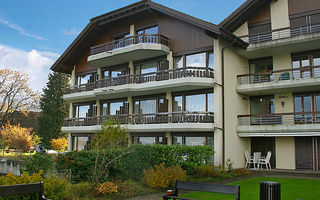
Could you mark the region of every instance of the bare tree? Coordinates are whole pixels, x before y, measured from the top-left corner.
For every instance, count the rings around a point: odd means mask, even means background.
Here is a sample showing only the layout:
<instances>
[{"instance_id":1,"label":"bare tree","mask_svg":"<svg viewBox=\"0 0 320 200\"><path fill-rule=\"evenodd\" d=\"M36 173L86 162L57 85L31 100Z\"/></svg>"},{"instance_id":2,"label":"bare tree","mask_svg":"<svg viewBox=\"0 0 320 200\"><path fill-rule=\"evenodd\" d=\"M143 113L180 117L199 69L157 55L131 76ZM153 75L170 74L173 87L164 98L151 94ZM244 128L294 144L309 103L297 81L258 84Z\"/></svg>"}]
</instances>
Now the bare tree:
<instances>
[{"instance_id":1,"label":"bare tree","mask_svg":"<svg viewBox=\"0 0 320 200\"><path fill-rule=\"evenodd\" d=\"M5 123L8 119L8 114L16 111L20 112L27 113L27 111L32 111L37 110L38 106L39 96L29 88L28 81L29 79L28 75L20 71L17 71L7 68L3 69L0 69L0 123Z\"/></svg>"}]
</instances>

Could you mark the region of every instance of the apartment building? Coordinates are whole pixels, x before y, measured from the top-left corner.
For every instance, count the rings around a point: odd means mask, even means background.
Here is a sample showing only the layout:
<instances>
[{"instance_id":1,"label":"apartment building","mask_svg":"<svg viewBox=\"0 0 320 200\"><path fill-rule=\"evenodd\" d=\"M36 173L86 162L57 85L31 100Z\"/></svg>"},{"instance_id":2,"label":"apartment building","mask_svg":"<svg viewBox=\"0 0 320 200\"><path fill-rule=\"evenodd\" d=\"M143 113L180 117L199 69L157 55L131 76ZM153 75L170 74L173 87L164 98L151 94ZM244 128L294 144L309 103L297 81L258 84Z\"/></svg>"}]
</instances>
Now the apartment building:
<instances>
[{"instance_id":1,"label":"apartment building","mask_svg":"<svg viewBox=\"0 0 320 200\"><path fill-rule=\"evenodd\" d=\"M316 0L248 0L218 25L201 20L148 0L144 0L131 5L91 19L87 26L50 69L71 75L71 86L66 89L64 99L70 103L70 114L61 130L69 134L69 150L79 150L86 149L94 132L98 129L103 121L112 118L116 119L127 128L130 134L129 144L200 145L213 145L215 151L214 160L215 164L225 163L229 157L236 167L244 167L244 151L259 152L266 156L267 151L272 151L271 168L286 169L304 169L319 170L320 128L320 2Z\"/></svg>"}]
</instances>

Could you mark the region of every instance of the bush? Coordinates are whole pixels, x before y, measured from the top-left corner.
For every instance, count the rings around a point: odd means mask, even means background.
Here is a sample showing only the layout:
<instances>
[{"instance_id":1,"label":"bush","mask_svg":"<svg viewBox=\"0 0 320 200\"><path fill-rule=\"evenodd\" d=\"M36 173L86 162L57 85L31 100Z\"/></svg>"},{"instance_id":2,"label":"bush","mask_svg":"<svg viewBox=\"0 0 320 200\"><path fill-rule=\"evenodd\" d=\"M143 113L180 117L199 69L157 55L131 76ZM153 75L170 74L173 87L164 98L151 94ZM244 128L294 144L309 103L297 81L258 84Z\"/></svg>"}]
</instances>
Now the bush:
<instances>
[{"instance_id":1,"label":"bush","mask_svg":"<svg viewBox=\"0 0 320 200\"><path fill-rule=\"evenodd\" d=\"M38 173L42 170L44 175L48 173L50 169L54 167L54 163L53 159L50 155L44 154L38 152L38 153L35 154L31 156L31 157L28 161L25 168L26 172L27 172L30 174Z\"/></svg>"},{"instance_id":2,"label":"bush","mask_svg":"<svg viewBox=\"0 0 320 200\"><path fill-rule=\"evenodd\" d=\"M8 123L8 124L4 126L2 131L0 131L0 138L11 148L19 150L23 152L27 152L33 144L33 133L31 133L32 128L24 128L19 125L12 125Z\"/></svg>"},{"instance_id":3,"label":"bush","mask_svg":"<svg viewBox=\"0 0 320 200\"><path fill-rule=\"evenodd\" d=\"M68 139L66 138L56 138L58 139L53 139L50 141L51 145L51 147L53 150L62 151L66 150L68 146Z\"/></svg>"},{"instance_id":4,"label":"bush","mask_svg":"<svg viewBox=\"0 0 320 200\"><path fill-rule=\"evenodd\" d=\"M146 170L144 170L143 180L149 187L156 188L168 188L169 186L173 187L174 185L175 180L185 181L187 177L186 172L185 170L178 166L165 167L163 164L162 164L155 166L156 167Z\"/></svg>"},{"instance_id":5,"label":"bush","mask_svg":"<svg viewBox=\"0 0 320 200\"><path fill-rule=\"evenodd\" d=\"M101 195L110 197L117 193L118 193L118 189L117 185L113 184L115 183L109 182L106 182L99 184L96 189L96 193L97 195Z\"/></svg>"},{"instance_id":6,"label":"bush","mask_svg":"<svg viewBox=\"0 0 320 200\"><path fill-rule=\"evenodd\" d=\"M22 184L35 183L39 183L40 181L44 181L44 192L47 198L54 200L64 199L68 190L68 184L66 180L57 179L55 176L51 175L49 178L45 179L42 176L42 171L38 172L40 173L34 173L33 175L29 175L25 172L24 171L21 177L13 175L10 171L6 176L1 176L0 179L0 184L1 186L10 185ZM25 194L23 195L16 195L8 197L7 197L2 198L6 200L13 199L38 199L36 194Z\"/></svg>"},{"instance_id":7,"label":"bush","mask_svg":"<svg viewBox=\"0 0 320 200\"><path fill-rule=\"evenodd\" d=\"M68 182L64 179L60 179L56 177L53 175L52 174L49 178L45 179L44 190L45 196L50 199L53 200L58 200L65 199L67 195L68 189Z\"/></svg>"},{"instance_id":8,"label":"bush","mask_svg":"<svg viewBox=\"0 0 320 200\"><path fill-rule=\"evenodd\" d=\"M238 176L251 175L251 171L246 169L234 169L232 172L233 175Z\"/></svg>"},{"instance_id":9,"label":"bush","mask_svg":"<svg viewBox=\"0 0 320 200\"><path fill-rule=\"evenodd\" d=\"M93 189L92 191L92 187L91 183L87 182L81 182L81 183L70 185L69 191L67 195L67 199L94 199L95 195Z\"/></svg>"},{"instance_id":10,"label":"bush","mask_svg":"<svg viewBox=\"0 0 320 200\"><path fill-rule=\"evenodd\" d=\"M201 165L197 167L197 171L196 175L201 178L210 177L218 177L220 174L218 169L217 168L217 167L210 165Z\"/></svg>"}]
</instances>

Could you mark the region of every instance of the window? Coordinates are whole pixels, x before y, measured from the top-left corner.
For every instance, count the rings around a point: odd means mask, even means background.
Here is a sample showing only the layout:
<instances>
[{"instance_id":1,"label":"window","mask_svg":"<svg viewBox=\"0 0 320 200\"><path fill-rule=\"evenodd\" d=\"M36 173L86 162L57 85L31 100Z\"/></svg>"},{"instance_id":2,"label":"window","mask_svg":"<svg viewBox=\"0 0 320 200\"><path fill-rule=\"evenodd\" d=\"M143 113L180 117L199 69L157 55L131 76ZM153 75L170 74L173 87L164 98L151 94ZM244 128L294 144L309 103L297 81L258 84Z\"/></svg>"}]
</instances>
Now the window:
<instances>
[{"instance_id":1,"label":"window","mask_svg":"<svg viewBox=\"0 0 320 200\"><path fill-rule=\"evenodd\" d=\"M315 52L307 53L301 53L293 55L292 56L292 61L293 75L294 79L298 79L314 77L320 77L320 68L313 68L320 66L320 52L318 51L313 51Z\"/></svg>"},{"instance_id":2,"label":"window","mask_svg":"<svg viewBox=\"0 0 320 200\"><path fill-rule=\"evenodd\" d=\"M91 136L82 136L78 134L73 134L72 137L72 150L74 151L78 151L87 150L90 142L91 140Z\"/></svg>"},{"instance_id":3,"label":"window","mask_svg":"<svg viewBox=\"0 0 320 200\"><path fill-rule=\"evenodd\" d=\"M316 121L318 124L320 121L320 111L320 94L318 93L310 94L304 93L306 94L295 94L294 97L294 109L295 113L299 113L300 114L295 114L295 123L311 123Z\"/></svg>"},{"instance_id":4,"label":"window","mask_svg":"<svg viewBox=\"0 0 320 200\"><path fill-rule=\"evenodd\" d=\"M95 72L91 73L81 75L77 75L76 78L76 85L81 85L86 84L97 81L98 77L97 78L97 73Z\"/></svg>"},{"instance_id":5,"label":"window","mask_svg":"<svg viewBox=\"0 0 320 200\"><path fill-rule=\"evenodd\" d=\"M129 73L129 68L127 64L123 65L114 67L110 67L102 69L103 78L105 79L106 78L112 78L122 76L128 75Z\"/></svg>"},{"instance_id":6,"label":"window","mask_svg":"<svg viewBox=\"0 0 320 200\"><path fill-rule=\"evenodd\" d=\"M144 136L146 137L141 136L139 137L133 137L133 144L151 145L160 144L166 144L166 142L164 141L166 141L165 137L161 136Z\"/></svg>"},{"instance_id":7,"label":"window","mask_svg":"<svg viewBox=\"0 0 320 200\"><path fill-rule=\"evenodd\" d=\"M169 64L167 60L164 58L158 58L160 59L156 59L149 61L139 62L135 63L135 74L137 75L141 75L150 73L154 73L160 71L166 70L169 68ZM153 75L155 74L152 74L149 76Z\"/></svg>"},{"instance_id":8,"label":"window","mask_svg":"<svg viewBox=\"0 0 320 200\"><path fill-rule=\"evenodd\" d=\"M193 134L173 133L173 135L172 139L173 145L179 145L198 146L209 145L213 146L214 144L214 138L213 134L207 133L208 134L197 133Z\"/></svg>"},{"instance_id":9,"label":"window","mask_svg":"<svg viewBox=\"0 0 320 200\"><path fill-rule=\"evenodd\" d=\"M154 26L152 27L141 29L137 31L136 30L137 34L158 34L158 26Z\"/></svg>"},{"instance_id":10,"label":"window","mask_svg":"<svg viewBox=\"0 0 320 200\"><path fill-rule=\"evenodd\" d=\"M168 112L168 103L167 99L164 98L166 97L149 97L151 98L139 99L133 101L134 107L134 114L154 114L164 112Z\"/></svg>"},{"instance_id":11,"label":"window","mask_svg":"<svg viewBox=\"0 0 320 200\"><path fill-rule=\"evenodd\" d=\"M173 111L176 112L184 111L191 112L214 112L214 96L213 92L206 91L200 92L202 91L192 94L192 92L188 94L188 93L183 94L179 95L173 95Z\"/></svg>"},{"instance_id":12,"label":"window","mask_svg":"<svg viewBox=\"0 0 320 200\"><path fill-rule=\"evenodd\" d=\"M254 43L266 41L272 40L271 25L271 20L267 20L265 21L252 24L249 24L249 41L250 43Z\"/></svg>"},{"instance_id":13,"label":"window","mask_svg":"<svg viewBox=\"0 0 320 200\"><path fill-rule=\"evenodd\" d=\"M96 116L97 112L96 113L97 109L97 108L95 103L91 104L90 103L86 104L81 104L83 105L79 104L80 105L75 104L74 107L74 118L83 118L92 117Z\"/></svg>"},{"instance_id":14,"label":"window","mask_svg":"<svg viewBox=\"0 0 320 200\"><path fill-rule=\"evenodd\" d=\"M204 52L193 54L181 56L174 57L174 68L193 67L213 68L214 68L214 56L213 52L209 52Z\"/></svg>"},{"instance_id":15,"label":"window","mask_svg":"<svg viewBox=\"0 0 320 200\"><path fill-rule=\"evenodd\" d=\"M250 100L250 110L251 114L271 114L275 113L274 97L272 96L258 96L256 97L251 97Z\"/></svg>"},{"instance_id":16,"label":"window","mask_svg":"<svg viewBox=\"0 0 320 200\"><path fill-rule=\"evenodd\" d=\"M272 81L274 77L273 77L272 73L273 67L273 62L272 57L268 58L263 58L252 60L249 61L250 64L249 65L250 74L254 74L256 75L250 76L250 83L255 83L268 82ZM270 74L268 73L263 73L266 72L270 72Z\"/></svg>"},{"instance_id":17,"label":"window","mask_svg":"<svg viewBox=\"0 0 320 200\"><path fill-rule=\"evenodd\" d=\"M102 116L113 115L128 114L128 102L124 100L120 101L112 101L102 102L101 105L101 114Z\"/></svg>"}]
</instances>

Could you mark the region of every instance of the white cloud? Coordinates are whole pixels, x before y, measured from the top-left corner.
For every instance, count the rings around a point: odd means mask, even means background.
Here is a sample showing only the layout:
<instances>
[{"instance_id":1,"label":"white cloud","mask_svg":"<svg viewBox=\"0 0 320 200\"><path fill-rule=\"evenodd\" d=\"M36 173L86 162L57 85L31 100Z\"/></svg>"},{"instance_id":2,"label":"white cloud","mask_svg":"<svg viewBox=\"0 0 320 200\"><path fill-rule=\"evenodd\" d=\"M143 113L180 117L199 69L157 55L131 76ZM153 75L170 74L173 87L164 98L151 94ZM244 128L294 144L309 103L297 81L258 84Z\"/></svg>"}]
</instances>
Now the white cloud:
<instances>
[{"instance_id":1,"label":"white cloud","mask_svg":"<svg viewBox=\"0 0 320 200\"><path fill-rule=\"evenodd\" d=\"M7 21L8 20L0 19L0 23L16 31L21 35L22 35L33 38L39 40L47 40L44 37L29 33L24 29L18 25L17 24L13 24Z\"/></svg>"},{"instance_id":2,"label":"white cloud","mask_svg":"<svg viewBox=\"0 0 320 200\"><path fill-rule=\"evenodd\" d=\"M28 52L0 44L0 69L7 68L16 70L20 70L24 72L29 75L29 83L31 88L38 91L42 92L42 89L45 85L47 81L48 75L50 72L50 67L59 56L58 54L51 52L43 52L35 50L32 50Z\"/></svg>"},{"instance_id":3,"label":"white cloud","mask_svg":"<svg viewBox=\"0 0 320 200\"><path fill-rule=\"evenodd\" d=\"M79 31L75 29L69 29L71 30L64 29L60 32L62 32L62 34L69 36L74 35L78 35L79 33Z\"/></svg>"}]
</instances>

